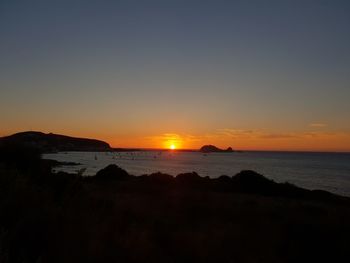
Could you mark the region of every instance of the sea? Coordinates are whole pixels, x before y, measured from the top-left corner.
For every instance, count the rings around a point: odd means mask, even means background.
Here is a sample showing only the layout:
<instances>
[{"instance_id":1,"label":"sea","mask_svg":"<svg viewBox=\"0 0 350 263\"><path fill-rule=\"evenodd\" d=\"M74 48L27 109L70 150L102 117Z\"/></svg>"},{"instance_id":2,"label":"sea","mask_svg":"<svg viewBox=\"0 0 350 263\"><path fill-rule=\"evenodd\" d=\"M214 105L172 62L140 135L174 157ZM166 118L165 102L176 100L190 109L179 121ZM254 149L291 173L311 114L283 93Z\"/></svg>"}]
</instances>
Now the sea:
<instances>
[{"instance_id":1,"label":"sea","mask_svg":"<svg viewBox=\"0 0 350 263\"><path fill-rule=\"evenodd\" d=\"M97 171L111 164L115 164L124 169L129 173L137 176L157 172L165 173L176 176L177 174L189 172L195 172L202 176L207 176L214 178L224 175L232 176L243 170L253 170L277 182L288 182L309 189L319 189L346 196L350 196L350 153L321 153L299 152L262 152L254 151L223 153L211 153L205 154L198 152L168 151L136 151L134 152L62 152L46 154L42 158L56 160L62 162L72 162L79 163L79 165L64 165L55 168L55 171L62 171L72 173L83 172L83 175L90 176L95 175Z\"/></svg>"}]
</instances>

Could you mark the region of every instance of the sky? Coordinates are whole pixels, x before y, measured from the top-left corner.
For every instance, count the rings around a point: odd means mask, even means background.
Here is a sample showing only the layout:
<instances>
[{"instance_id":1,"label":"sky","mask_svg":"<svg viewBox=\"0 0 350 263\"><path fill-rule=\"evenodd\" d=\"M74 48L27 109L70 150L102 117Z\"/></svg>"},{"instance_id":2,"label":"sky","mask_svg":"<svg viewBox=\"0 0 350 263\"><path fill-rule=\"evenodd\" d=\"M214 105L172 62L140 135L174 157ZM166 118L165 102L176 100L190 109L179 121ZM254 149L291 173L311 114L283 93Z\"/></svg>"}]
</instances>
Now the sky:
<instances>
[{"instance_id":1,"label":"sky","mask_svg":"<svg viewBox=\"0 0 350 263\"><path fill-rule=\"evenodd\" d=\"M244 150L350 151L350 2L337 0L291 0L259 1L181 0L73 1L31 1L1 0L0 5L0 137L21 131L31 130L102 139L117 147L168 148L173 143L178 148L198 148L205 144Z\"/></svg>"}]
</instances>

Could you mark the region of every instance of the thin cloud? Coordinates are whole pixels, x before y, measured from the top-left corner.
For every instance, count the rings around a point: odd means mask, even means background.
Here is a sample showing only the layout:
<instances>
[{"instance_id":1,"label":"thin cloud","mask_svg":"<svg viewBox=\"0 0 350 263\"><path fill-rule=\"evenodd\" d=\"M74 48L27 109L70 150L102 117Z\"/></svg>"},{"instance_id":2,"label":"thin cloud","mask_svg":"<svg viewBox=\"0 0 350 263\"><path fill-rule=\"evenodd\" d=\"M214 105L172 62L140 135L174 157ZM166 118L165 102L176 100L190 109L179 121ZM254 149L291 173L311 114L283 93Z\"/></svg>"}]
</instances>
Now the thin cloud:
<instances>
[{"instance_id":1,"label":"thin cloud","mask_svg":"<svg viewBox=\"0 0 350 263\"><path fill-rule=\"evenodd\" d=\"M250 138L255 137L262 133L259 131L250 130L238 129L220 129L215 132L215 134L218 136L224 136L229 137L234 139L238 138L242 138L242 137L246 138Z\"/></svg>"},{"instance_id":2,"label":"thin cloud","mask_svg":"<svg viewBox=\"0 0 350 263\"><path fill-rule=\"evenodd\" d=\"M327 126L327 124L323 123L310 123L309 126L315 128L322 128Z\"/></svg>"},{"instance_id":3,"label":"thin cloud","mask_svg":"<svg viewBox=\"0 0 350 263\"><path fill-rule=\"evenodd\" d=\"M260 137L260 138L267 139L291 139L300 138L301 136L297 134L276 134L272 133L270 134L265 134L261 136Z\"/></svg>"}]
</instances>

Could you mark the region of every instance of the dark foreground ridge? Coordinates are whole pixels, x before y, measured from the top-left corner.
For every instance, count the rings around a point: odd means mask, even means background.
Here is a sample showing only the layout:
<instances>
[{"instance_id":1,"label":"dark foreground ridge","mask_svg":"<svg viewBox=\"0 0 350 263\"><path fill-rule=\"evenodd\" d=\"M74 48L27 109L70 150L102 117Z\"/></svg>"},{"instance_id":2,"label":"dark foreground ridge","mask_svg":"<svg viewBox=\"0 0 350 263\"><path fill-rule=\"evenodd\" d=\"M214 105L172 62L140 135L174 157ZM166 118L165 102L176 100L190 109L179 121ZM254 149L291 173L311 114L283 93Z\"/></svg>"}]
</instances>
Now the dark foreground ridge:
<instances>
[{"instance_id":1,"label":"dark foreground ridge","mask_svg":"<svg viewBox=\"0 0 350 263\"><path fill-rule=\"evenodd\" d=\"M344 197L321 190L310 190L298 187L289 183L277 183L254 171L248 170L244 170L237 174L231 177L224 175L217 178L201 177L195 172L179 174L175 177L160 172L141 176L134 176L129 174L124 170L116 165L112 164L101 170L93 177L89 180L116 182L120 181L147 184L151 187L156 186L162 190L166 189L177 188L193 191L203 191L231 193L243 193L267 196L313 200L344 202L350 202L350 198Z\"/></svg>"},{"instance_id":2,"label":"dark foreground ridge","mask_svg":"<svg viewBox=\"0 0 350 263\"><path fill-rule=\"evenodd\" d=\"M0 145L8 145L13 148L13 145L17 145L36 148L44 152L69 151L102 151L111 150L109 144L103 141L93 139L79 138L62 135L55 134L51 133L47 134L40 132L29 131L27 132L22 132L18 133L5 137L0 137Z\"/></svg>"},{"instance_id":3,"label":"dark foreground ridge","mask_svg":"<svg viewBox=\"0 0 350 263\"><path fill-rule=\"evenodd\" d=\"M216 179L200 176L194 172L172 176L160 173L140 176L133 176L116 165L107 166L92 177L83 177L76 174L58 173L51 173L52 162L40 159L40 154L36 155L32 152L25 155L21 149L22 156L32 156L30 162L11 161L3 151L0 157L0 263L25 262L156 262L313 262L339 262L350 257L348 246L350 239L350 199L323 191L313 191L297 187L287 183L282 184L276 183L253 171L244 171L232 176L222 176Z\"/></svg>"}]
</instances>

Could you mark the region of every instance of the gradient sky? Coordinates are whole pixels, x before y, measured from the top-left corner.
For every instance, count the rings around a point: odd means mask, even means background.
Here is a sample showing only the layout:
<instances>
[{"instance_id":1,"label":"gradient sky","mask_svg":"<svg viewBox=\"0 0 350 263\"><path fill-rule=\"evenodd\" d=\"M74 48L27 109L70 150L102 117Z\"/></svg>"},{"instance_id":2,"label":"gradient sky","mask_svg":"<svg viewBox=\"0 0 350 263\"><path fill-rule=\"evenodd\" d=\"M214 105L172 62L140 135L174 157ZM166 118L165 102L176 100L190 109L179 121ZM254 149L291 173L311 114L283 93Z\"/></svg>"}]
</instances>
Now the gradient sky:
<instances>
[{"instance_id":1,"label":"gradient sky","mask_svg":"<svg viewBox=\"0 0 350 263\"><path fill-rule=\"evenodd\" d=\"M26 130L35 130L102 139L117 147L168 147L172 142L181 148L196 148L208 143L241 149L280 150L350 151L350 1L324 0L227 1L213 0L105 1L29 1L1 0L0 8L0 136Z\"/></svg>"}]
</instances>

